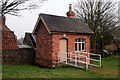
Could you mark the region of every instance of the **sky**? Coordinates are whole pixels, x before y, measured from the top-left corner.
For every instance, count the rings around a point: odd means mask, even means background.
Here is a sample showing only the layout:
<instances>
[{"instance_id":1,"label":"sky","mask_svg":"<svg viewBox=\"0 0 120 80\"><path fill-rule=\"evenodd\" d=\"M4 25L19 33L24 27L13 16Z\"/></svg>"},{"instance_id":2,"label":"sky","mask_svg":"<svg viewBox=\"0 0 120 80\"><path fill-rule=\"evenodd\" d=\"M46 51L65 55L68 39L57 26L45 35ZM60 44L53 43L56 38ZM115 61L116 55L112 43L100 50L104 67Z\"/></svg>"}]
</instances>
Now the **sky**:
<instances>
[{"instance_id":1,"label":"sky","mask_svg":"<svg viewBox=\"0 0 120 80\"><path fill-rule=\"evenodd\" d=\"M40 8L38 9L27 11L28 10L24 11L22 11L19 13L23 16L18 17L9 15L6 15L6 24L11 31L15 31L14 32L18 39L22 37L24 38L25 32L30 32L30 34L33 30L36 23L38 17L40 13L50 14L55 15L62 16L66 16L66 12L68 12L69 8L69 4L75 4L73 3L77 2L77 0L50 0L46 1L42 4Z\"/></svg>"},{"instance_id":2,"label":"sky","mask_svg":"<svg viewBox=\"0 0 120 80\"><path fill-rule=\"evenodd\" d=\"M45 1L41 6L39 9L31 10L29 11L25 10L27 11L22 11L20 12L21 16L19 17L8 15L6 15L6 24L11 31L15 31L14 32L18 39L19 38L24 37L26 31L27 32L32 32L32 30L33 30L36 23L38 17L40 13L50 14L55 15L62 16L66 16L66 13L69 9L69 4L73 4L76 0L47 0L49 1Z\"/></svg>"}]
</instances>

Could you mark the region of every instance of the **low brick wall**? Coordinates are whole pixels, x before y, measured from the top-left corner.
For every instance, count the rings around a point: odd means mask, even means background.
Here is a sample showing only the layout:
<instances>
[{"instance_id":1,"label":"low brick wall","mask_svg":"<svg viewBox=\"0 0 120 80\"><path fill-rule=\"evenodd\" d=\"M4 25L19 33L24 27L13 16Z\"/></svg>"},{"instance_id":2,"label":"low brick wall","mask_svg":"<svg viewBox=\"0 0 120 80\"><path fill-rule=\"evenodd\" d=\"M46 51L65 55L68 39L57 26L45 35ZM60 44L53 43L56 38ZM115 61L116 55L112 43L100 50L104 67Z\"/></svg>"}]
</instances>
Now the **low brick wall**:
<instances>
[{"instance_id":1,"label":"low brick wall","mask_svg":"<svg viewBox=\"0 0 120 80\"><path fill-rule=\"evenodd\" d=\"M2 64L35 64L35 51L32 49L15 49L13 50L3 50L2 53Z\"/></svg>"}]
</instances>

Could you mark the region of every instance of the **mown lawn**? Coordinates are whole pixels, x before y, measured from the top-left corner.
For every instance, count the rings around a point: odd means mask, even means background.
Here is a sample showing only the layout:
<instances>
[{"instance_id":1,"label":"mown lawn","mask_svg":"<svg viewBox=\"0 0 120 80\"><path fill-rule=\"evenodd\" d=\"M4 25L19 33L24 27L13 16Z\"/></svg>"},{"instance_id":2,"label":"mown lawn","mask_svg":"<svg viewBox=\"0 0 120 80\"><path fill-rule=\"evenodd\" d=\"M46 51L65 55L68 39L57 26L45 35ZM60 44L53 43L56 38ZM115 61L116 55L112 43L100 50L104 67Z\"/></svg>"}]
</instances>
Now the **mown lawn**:
<instances>
[{"instance_id":1,"label":"mown lawn","mask_svg":"<svg viewBox=\"0 0 120 80\"><path fill-rule=\"evenodd\" d=\"M59 67L54 69L42 68L36 66L26 65L3 65L2 69L3 67L2 77L5 78L116 78L118 75L118 56L111 56L113 57L103 58L102 61L102 67L100 68L92 68L89 70L85 70L77 68L71 67L72 66L67 66Z\"/></svg>"},{"instance_id":2,"label":"mown lawn","mask_svg":"<svg viewBox=\"0 0 120 80\"><path fill-rule=\"evenodd\" d=\"M90 71L101 74L102 76L100 77L107 78L113 78L118 77L118 73L120 70L119 66L120 68L119 62L120 56L110 56L112 57L104 58L102 60L102 67L100 68L94 68L90 69Z\"/></svg>"}]
</instances>

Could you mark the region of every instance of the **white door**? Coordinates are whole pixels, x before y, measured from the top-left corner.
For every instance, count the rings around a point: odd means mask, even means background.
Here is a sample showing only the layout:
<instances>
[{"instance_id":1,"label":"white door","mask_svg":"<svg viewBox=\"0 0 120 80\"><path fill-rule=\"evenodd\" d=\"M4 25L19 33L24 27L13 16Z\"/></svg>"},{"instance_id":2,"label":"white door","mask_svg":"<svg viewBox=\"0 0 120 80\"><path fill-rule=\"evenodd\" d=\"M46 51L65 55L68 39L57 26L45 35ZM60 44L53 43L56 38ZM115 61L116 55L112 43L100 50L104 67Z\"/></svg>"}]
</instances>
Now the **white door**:
<instances>
[{"instance_id":1,"label":"white door","mask_svg":"<svg viewBox=\"0 0 120 80\"><path fill-rule=\"evenodd\" d=\"M67 49L67 39L60 39L60 51L59 56L60 58L60 62L66 61L67 53L66 55Z\"/></svg>"}]
</instances>

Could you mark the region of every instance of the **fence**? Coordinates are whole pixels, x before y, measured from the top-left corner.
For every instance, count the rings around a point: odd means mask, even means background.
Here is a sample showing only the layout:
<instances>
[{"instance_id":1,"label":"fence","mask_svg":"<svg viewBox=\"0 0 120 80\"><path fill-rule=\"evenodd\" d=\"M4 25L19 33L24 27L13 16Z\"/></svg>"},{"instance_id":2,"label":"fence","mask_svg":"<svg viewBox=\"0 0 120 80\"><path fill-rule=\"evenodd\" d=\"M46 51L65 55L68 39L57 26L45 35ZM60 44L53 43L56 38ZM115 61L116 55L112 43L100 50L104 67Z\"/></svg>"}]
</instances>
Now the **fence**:
<instances>
[{"instance_id":1,"label":"fence","mask_svg":"<svg viewBox=\"0 0 120 80\"><path fill-rule=\"evenodd\" d=\"M65 52L62 54L66 54L66 57L63 57L58 55L58 63L63 63L69 65L70 65L81 68L86 69L84 68L88 69L89 67L90 66L101 67L101 55L97 54L82 52L71 52L69 53ZM67 59L63 59L66 61L61 61L60 62L61 58L65 58ZM88 55L83 55L86 54Z\"/></svg>"}]
</instances>

